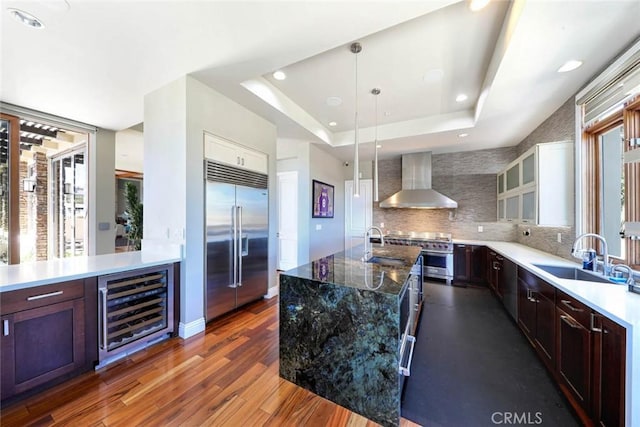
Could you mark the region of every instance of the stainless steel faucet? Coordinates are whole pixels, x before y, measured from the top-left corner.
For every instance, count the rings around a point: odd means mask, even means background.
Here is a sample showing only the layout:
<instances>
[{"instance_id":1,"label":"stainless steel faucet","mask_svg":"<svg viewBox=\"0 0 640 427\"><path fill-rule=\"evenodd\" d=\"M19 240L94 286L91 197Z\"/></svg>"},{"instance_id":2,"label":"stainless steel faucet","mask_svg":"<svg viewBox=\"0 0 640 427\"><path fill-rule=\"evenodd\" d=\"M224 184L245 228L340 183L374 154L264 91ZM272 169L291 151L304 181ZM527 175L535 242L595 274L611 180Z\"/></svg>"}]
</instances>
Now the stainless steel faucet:
<instances>
[{"instance_id":1,"label":"stainless steel faucet","mask_svg":"<svg viewBox=\"0 0 640 427\"><path fill-rule=\"evenodd\" d=\"M370 240L370 230L377 230L380 236L381 243L380 244L381 247L384 246L384 237L382 231L379 227L374 226L370 226L365 232L364 239L365 237L364 248L364 254L363 261L367 261L371 258L372 254L372 248Z\"/></svg>"},{"instance_id":2,"label":"stainless steel faucet","mask_svg":"<svg viewBox=\"0 0 640 427\"><path fill-rule=\"evenodd\" d=\"M620 269L624 269L627 271L628 277L627 281L627 285L633 285L635 282L634 276L634 272L628 265L622 264L616 264L612 266L611 271L612 277L616 270Z\"/></svg>"},{"instance_id":3,"label":"stainless steel faucet","mask_svg":"<svg viewBox=\"0 0 640 427\"><path fill-rule=\"evenodd\" d=\"M605 239L603 236L593 233L586 233L577 237L574 242L571 250L571 254L575 256L577 250L577 246L578 242L584 238L591 237L598 239L602 242L603 254L603 272L604 276L608 276L610 272L610 268L608 251L608 247Z\"/></svg>"}]
</instances>

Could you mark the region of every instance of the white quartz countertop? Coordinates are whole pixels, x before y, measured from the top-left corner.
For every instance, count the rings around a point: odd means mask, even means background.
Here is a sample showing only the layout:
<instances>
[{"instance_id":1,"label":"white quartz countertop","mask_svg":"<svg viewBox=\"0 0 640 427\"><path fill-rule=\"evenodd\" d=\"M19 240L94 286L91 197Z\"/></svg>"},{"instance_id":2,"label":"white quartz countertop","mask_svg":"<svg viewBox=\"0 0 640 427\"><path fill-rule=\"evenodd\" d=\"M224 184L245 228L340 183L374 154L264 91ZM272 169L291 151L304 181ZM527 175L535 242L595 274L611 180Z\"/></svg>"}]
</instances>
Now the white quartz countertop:
<instances>
[{"instance_id":1,"label":"white quartz countertop","mask_svg":"<svg viewBox=\"0 0 640 427\"><path fill-rule=\"evenodd\" d=\"M42 261L0 267L0 293L53 283L101 275L182 261L174 252L148 251L142 251L126 252L120 253Z\"/></svg>"}]
</instances>

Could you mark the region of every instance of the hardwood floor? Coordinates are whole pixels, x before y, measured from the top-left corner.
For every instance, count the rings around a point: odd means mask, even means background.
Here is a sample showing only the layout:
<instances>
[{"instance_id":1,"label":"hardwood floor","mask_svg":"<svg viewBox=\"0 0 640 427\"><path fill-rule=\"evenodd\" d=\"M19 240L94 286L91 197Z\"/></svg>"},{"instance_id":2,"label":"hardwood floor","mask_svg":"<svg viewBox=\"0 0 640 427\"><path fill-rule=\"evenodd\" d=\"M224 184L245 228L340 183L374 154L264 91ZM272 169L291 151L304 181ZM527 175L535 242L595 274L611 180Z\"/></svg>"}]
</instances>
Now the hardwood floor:
<instances>
[{"instance_id":1,"label":"hardwood floor","mask_svg":"<svg viewBox=\"0 0 640 427\"><path fill-rule=\"evenodd\" d=\"M196 426L206 425L225 426L374 426L378 424L278 377L278 310L277 297L252 304L241 310L208 324L205 333L185 340L173 338L132 355L97 372L91 372L18 402L3 406L0 410L0 426L33 426ZM404 418L400 425L404 427L418 426Z\"/></svg>"}]
</instances>

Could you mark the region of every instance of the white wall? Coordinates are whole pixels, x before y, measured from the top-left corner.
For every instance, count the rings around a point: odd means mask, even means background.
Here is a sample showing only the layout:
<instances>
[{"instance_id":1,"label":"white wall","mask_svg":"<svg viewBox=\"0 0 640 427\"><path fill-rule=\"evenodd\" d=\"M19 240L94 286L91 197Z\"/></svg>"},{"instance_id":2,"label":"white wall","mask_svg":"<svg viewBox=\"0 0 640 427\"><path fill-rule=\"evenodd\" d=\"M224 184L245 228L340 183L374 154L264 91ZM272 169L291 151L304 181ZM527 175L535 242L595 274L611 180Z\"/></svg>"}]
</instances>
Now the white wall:
<instances>
[{"instance_id":1,"label":"white wall","mask_svg":"<svg viewBox=\"0 0 640 427\"><path fill-rule=\"evenodd\" d=\"M312 260L344 250L344 178L344 162L311 144L310 147L309 160L310 179L307 184L311 194L312 180L317 180L334 186L334 218L312 218L309 214L310 222L309 256ZM310 203L310 197L306 200Z\"/></svg>"},{"instance_id":2,"label":"white wall","mask_svg":"<svg viewBox=\"0 0 640 427\"><path fill-rule=\"evenodd\" d=\"M320 257L344 250L344 185L345 169L344 162L323 151L314 144L301 140L279 139L277 144L278 150L278 172L299 171L299 204L298 208L299 220L298 239L299 237L298 263L302 265ZM334 186L334 218L311 218L311 195L313 178ZM317 231L316 226L322 227Z\"/></svg>"},{"instance_id":3,"label":"white wall","mask_svg":"<svg viewBox=\"0 0 640 427\"><path fill-rule=\"evenodd\" d=\"M98 128L95 139L90 138L88 143L89 175L89 195L91 210L88 214L90 219L89 226L89 242L94 242L89 244L88 255L98 255L111 253L115 252L115 177L114 172L115 132ZM108 230L99 230L99 223L109 224Z\"/></svg>"},{"instance_id":4,"label":"white wall","mask_svg":"<svg viewBox=\"0 0 640 427\"><path fill-rule=\"evenodd\" d=\"M131 129L127 129L116 132L115 139L115 169L143 173L144 136L142 132Z\"/></svg>"},{"instance_id":5,"label":"white wall","mask_svg":"<svg viewBox=\"0 0 640 427\"><path fill-rule=\"evenodd\" d=\"M276 286L277 241L276 168L276 130L275 126L193 78L186 76L159 89L145 97L144 166L144 235L143 248L160 246L164 242L184 244L184 258L181 270L180 336L187 337L204 330L204 256L204 196L203 133L206 131L263 152L269 156L269 271L269 287Z\"/></svg>"},{"instance_id":6,"label":"white wall","mask_svg":"<svg viewBox=\"0 0 640 427\"><path fill-rule=\"evenodd\" d=\"M144 134L143 227L143 250L161 246L168 243L184 243L182 232L186 227L186 211L187 207L186 182L186 77L183 77L145 96L144 103L144 116L145 130ZM180 335L184 337L192 335L204 329L203 306L204 302L202 272L199 277L191 260L185 260L180 271L180 314L179 325Z\"/></svg>"}]
</instances>

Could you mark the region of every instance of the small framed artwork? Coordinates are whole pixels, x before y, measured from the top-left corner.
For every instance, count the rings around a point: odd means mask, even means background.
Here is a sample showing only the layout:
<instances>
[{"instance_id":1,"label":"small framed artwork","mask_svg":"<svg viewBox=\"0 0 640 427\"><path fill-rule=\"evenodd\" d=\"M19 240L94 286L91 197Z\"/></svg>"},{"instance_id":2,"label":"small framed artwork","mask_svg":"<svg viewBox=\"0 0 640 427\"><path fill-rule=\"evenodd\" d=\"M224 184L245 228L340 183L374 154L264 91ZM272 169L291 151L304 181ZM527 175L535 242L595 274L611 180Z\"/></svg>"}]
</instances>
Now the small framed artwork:
<instances>
[{"instance_id":1,"label":"small framed artwork","mask_svg":"<svg viewBox=\"0 0 640 427\"><path fill-rule=\"evenodd\" d=\"M312 218L334 218L334 186L316 180L312 180Z\"/></svg>"}]
</instances>

